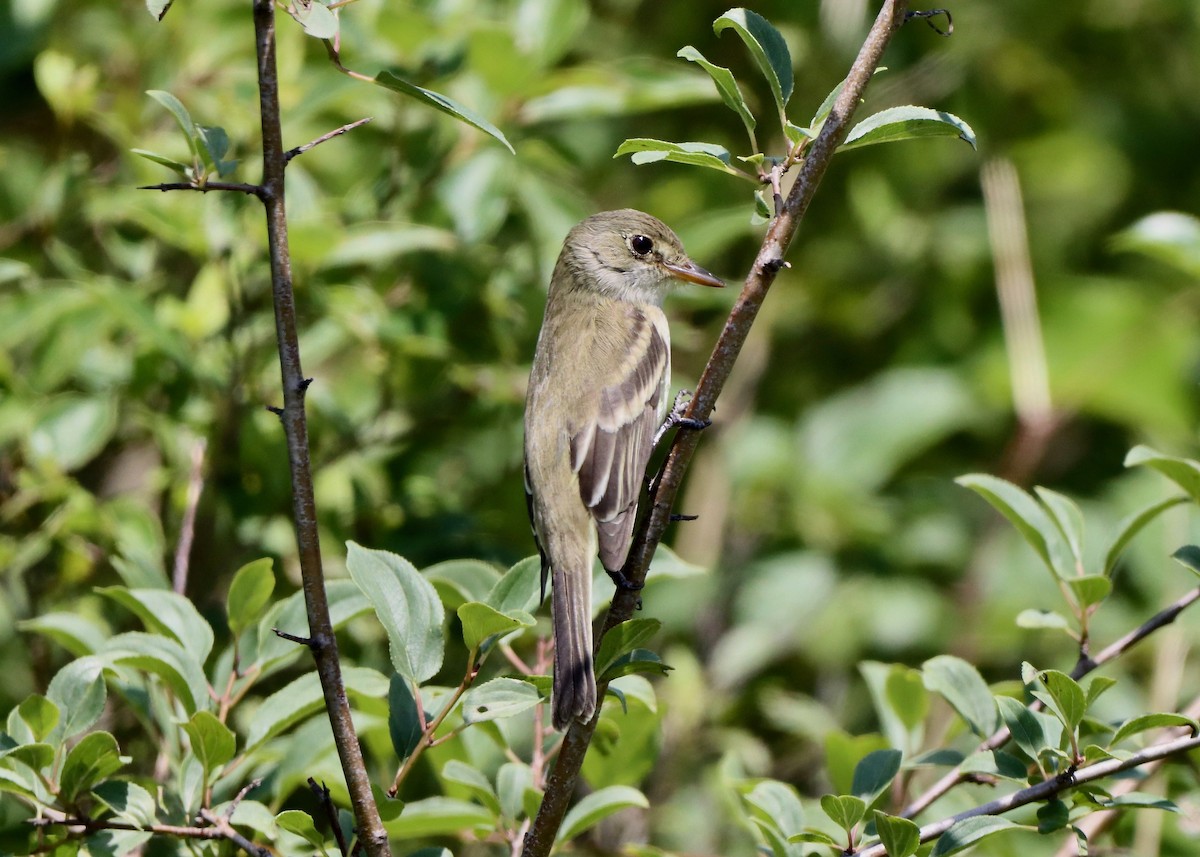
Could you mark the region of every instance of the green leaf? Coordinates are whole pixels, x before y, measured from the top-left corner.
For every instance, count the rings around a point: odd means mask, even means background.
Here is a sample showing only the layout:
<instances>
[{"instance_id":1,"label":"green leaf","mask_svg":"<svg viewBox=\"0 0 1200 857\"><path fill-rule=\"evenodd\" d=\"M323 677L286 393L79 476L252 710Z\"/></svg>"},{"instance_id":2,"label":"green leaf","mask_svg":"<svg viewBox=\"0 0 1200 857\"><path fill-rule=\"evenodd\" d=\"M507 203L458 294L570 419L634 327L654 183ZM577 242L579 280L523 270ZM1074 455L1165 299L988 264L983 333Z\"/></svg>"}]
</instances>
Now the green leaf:
<instances>
[{"instance_id":1,"label":"green leaf","mask_svg":"<svg viewBox=\"0 0 1200 857\"><path fill-rule=\"evenodd\" d=\"M55 397L40 411L27 440L30 452L34 457L50 461L66 472L74 471L91 461L101 452L116 431L118 420L118 407L116 399L110 396L92 397L70 394Z\"/></svg>"},{"instance_id":2,"label":"green leaf","mask_svg":"<svg viewBox=\"0 0 1200 857\"><path fill-rule=\"evenodd\" d=\"M487 595L498 581L500 576L496 568L490 564L479 560L450 560L422 569L422 575L433 584L438 591L444 605L449 609L456 609L464 603L472 601L487 601ZM489 150L498 158L504 158L493 150Z\"/></svg>"},{"instance_id":3,"label":"green leaf","mask_svg":"<svg viewBox=\"0 0 1200 857\"><path fill-rule=\"evenodd\" d=\"M723 102L741 118L748 134L752 150L757 151L757 142L754 132L756 121L750 111L735 78L729 69L711 63L693 46L686 46L677 52L677 56L700 65L711 77Z\"/></svg>"},{"instance_id":4,"label":"green leaf","mask_svg":"<svg viewBox=\"0 0 1200 857\"><path fill-rule=\"evenodd\" d=\"M236 753L236 738L233 732L214 715L206 711L199 711L182 727L190 739L192 753L202 764L206 773L210 774L219 767L230 761Z\"/></svg>"},{"instance_id":5,"label":"green leaf","mask_svg":"<svg viewBox=\"0 0 1200 857\"><path fill-rule=\"evenodd\" d=\"M442 774L443 779L466 788L474 798L499 817L501 811L500 801L495 790L485 775L478 769L456 759L452 759L443 767Z\"/></svg>"},{"instance_id":6,"label":"green leaf","mask_svg":"<svg viewBox=\"0 0 1200 857\"><path fill-rule=\"evenodd\" d=\"M111 638L99 654L109 664L130 666L157 676L171 688L189 715L210 705L209 687L201 665L195 655L174 639L158 635L138 632L130 632Z\"/></svg>"},{"instance_id":7,"label":"green leaf","mask_svg":"<svg viewBox=\"0 0 1200 857\"><path fill-rule=\"evenodd\" d=\"M645 673L659 675L666 675L672 668L663 663L658 654L650 650L638 648L626 653L618 657L604 672L600 678L604 680L612 680L622 676Z\"/></svg>"},{"instance_id":8,"label":"green leaf","mask_svg":"<svg viewBox=\"0 0 1200 857\"><path fill-rule=\"evenodd\" d=\"M1172 713L1152 713L1131 718L1120 726L1109 743L1110 747L1115 746L1122 741L1138 733L1152 729L1179 727L1186 727L1195 735L1200 732L1200 723L1193 719L1180 714Z\"/></svg>"},{"instance_id":9,"label":"green leaf","mask_svg":"<svg viewBox=\"0 0 1200 857\"><path fill-rule=\"evenodd\" d=\"M157 20L161 21L175 0L146 0L146 6L151 15Z\"/></svg>"},{"instance_id":10,"label":"green leaf","mask_svg":"<svg viewBox=\"0 0 1200 857\"><path fill-rule=\"evenodd\" d=\"M123 780L109 780L92 788L92 794L113 812L119 819L138 826L146 826L156 821L156 807L154 798L146 789L137 783Z\"/></svg>"},{"instance_id":11,"label":"green leaf","mask_svg":"<svg viewBox=\"0 0 1200 857\"><path fill-rule=\"evenodd\" d=\"M94 654L103 644L107 636L107 630L98 624L96 620L76 613L53 612L17 622L18 629L42 634L58 643L74 656L81 657Z\"/></svg>"},{"instance_id":12,"label":"green leaf","mask_svg":"<svg viewBox=\"0 0 1200 857\"><path fill-rule=\"evenodd\" d=\"M1099 801L1104 808L1137 808L1158 809L1170 812L1181 812L1179 806L1172 801L1157 795L1138 792L1130 792L1115 796L1110 799Z\"/></svg>"},{"instance_id":13,"label":"green leaf","mask_svg":"<svg viewBox=\"0 0 1200 857\"><path fill-rule=\"evenodd\" d=\"M168 92L160 90L150 90L145 93L163 106L172 114L183 133L193 157L199 160L200 156L196 143L197 135L195 126L186 107L174 96Z\"/></svg>"},{"instance_id":14,"label":"green leaf","mask_svg":"<svg viewBox=\"0 0 1200 857\"><path fill-rule=\"evenodd\" d=\"M48 737L59 723L60 711L56 704L44 696L37 694L32 694L20 703L17 709L19 715L29 728L35 741L41 741Z\"/></svg>"},{"instance_id":15,"label":"green leaf","mask_svg":"<svg viewBox=\"0 0 1200 857\"><path fill-rule=\"evenodd\" d=\"M198 664L203 664L211 651L215 636L210 625L199 613L192 602L183 596L167 590L157 589L128 589L122 586L98 587L97 592L117 602L138 616L148 630L160 636L174 639L185 649Z\"/></svg>"},{"instance_id":16,"label":"green leaf","mask_svg":"<svg viewBox=\"0 0 1200 857\"><path fill-rule=\"evenodd\" d=\"M834 824L849 832L862 820L866 813L867 805L861 798L847 795L840 796L828 794L820 797L820 805L822 809Z\"/></svg>"},{"instance_id":17,"label":"green leaf","mask_svg":"<svg viewBox=\"0 0 1200 857\"><path fill-rule=\"evenodd\" d=\"M890 108L872 115L855 125L847 136L846 141L838 148L839 152L875 144L927 137L957 137L975 148L975 134L966 122L952 114L923 107L909 105Z\"/></svg>"},{"instance_id":18,"label":"green leaf","mask_svg":"<svg viewBox=\"0 0 1200 857\"><path fill-rule=\"evenodd\" d=\"M309 844L324 852L325 837L318 832L311 816L306 812L299 810L286 810L276 815L275 822L279 829L289 832L302 838Z\"/></svg>"},{"instance_id":19,"label":"green leaf","mask_svg":"<svg viewBox=\"0 0 1200 857\"><path fill-rule=\"evenodd\" d=\"M347 566L351 577L371 603L388 636L391 659L396 671L418 685L432 678L442 666L445 644L443 631L444 609L435 589L407 560L391 552L367 549L353 542L348 542Z\"/></svg>"},{"instance_id":20,"label":"green leaf","mask_svg":"<svg viewBox=\"0 0 1200 857\"><path fill-rule=\"evenodd\" d=\"M1193 215L1171 211L1163 211L1144 216L1115 237L1113 243L1116 249L1129 252L1138 252L1159 260L1187 274L1193 278L1200 277L1200 219Z\"/></svg>"},{"instance_id":21,"label":"green leaf","mask_svg":"<svg viewBox=\"0 0 1200 857\"><path fill-rule=\"evenodd\" d=\"M1081 687L1069 675L1057 670L1047 670L1039 675L1045 689L1045 694L1035 690L1033 695L1043 701L1051 711L1057 715L1070 732L1076 730L1086 714L1086 697Z\"/></svg>"},{"instance_id":22,"label":"green leaf","mask_svg":"<svg viewBox=\"0 0 1200 857\"><path fill-rule=\"evenodd\" d=\"M784 843L791 837L804 831L804 810L796 791L792 786L775 780L764 779L742 788L742 799L753 820L765 823L766 827L760 825L759 829L770 839L774 835Z\"/></svg>"},{"instance_id":23,"label":"green leaf","mask_svg":"<svg viewBox=\"0 0 1200 857\"><path fill-rule=\"evenodd\" d=\"M237 636L260 620L274 590L275 582L272 558L266 557L246 563L236 572L230 586L226 601L228 622L232 633Z\"/></svg>"},{"instance_id":24,"label":"green leaf","mask_svg":"<svg viewBox=\"0 0 1200 857\"><path fill-rule=\"evenodd\" d=\"M230 146L228 135L224 128L219 127L196 125L200 144L204 150L206 162L216 170L219 176L224 177L230 175L237 166L238 160L225 160L224 156L228 153Z\"/></svg>"},{"instance_id":25,"label":"green leaf","mask_svg":"<svg viewBox=\"0 0 1200 857\"><path fill-rule=\"evenodd\" d=\"M244 752L250 751L266 740L280 733L295 723L323 709L324 699L318 676L313 672L299 677L266 698L256 710L250 720L245 741ZM373 669L356 667L343 667L343 680L348 693L370 699L379 699L387 695L389 688L388 680L381 674Z\"/></svg>"},{"instance_id":26,"label":"green leaf","mask_svg":"<svg viewBox=\"0 0 1200 857\"><path fill-rule=\"evenodd\" d=\"M1083 557L1084 523L1082 512L1074 501L1062 494L1040 486L1035 486L1034 491L1047 509L1065 539L1075 563L1076 574L1083 574Z\"/></svg>"},{"instance_id":27,"label":"green leaf","mask_svg":"<svg viewBox=\"0 0 1200 857\"><path fill-rule=\"evenodd\" d=\"M757 181L748 174L730 165L731 154L723 147L715 144L700 142L677 143L647 138L632 138L624 141L614 154L614 158L631 153L633 163L640 165L662 161L666 161L704 167L740 177L752 181Z\"/></svg>"},{"instance_id":28,"label":"green leaf","mask_svg":"<svg viewBox=\"0 0 1200 857\"><path fill-rule=\"evenodd\" d=\"M68 804L121 768L123 764L116 739L109 732L91 732L70 750L65 759L59 779L61 799Z\"/></svg>"},{"instance_id":29,"label":"green leaf","mask_svg":"<svg viewBox=\"0 0 1200 857\"><path fill-rule=\"evenodd\" d=\"M495 584L487 595L485 602L500 612L507 614L517 610L532 614L541 602L540 583L541 558L535 555L524 559L512 566Z\"/></svg>"},{"instance_id":30,"label":"green leaf","mask_svg":"<svg viewBox=\"0 0 1200 857\"><path fill-rule=\"evenodd\" d=\"M515 154L515 150L500 130L477 114L449 97L426 89L406 81L389 71L380 71L374 82L381 86L411 97L423 103L458 119L488 134L503 144L511 152Z\"/></svg>"},{"instance_id":31,"label":"green leaf","mask_svg":"<svg viewBox=\"0 0 1200 857\"><path fill-rule=\"evenodd\" d=\"M1013 524L1055 576L1062 578L1073 576L1073 569L1066 559L1066 550L1061 532L1038 503L1026 492L1017 486L1005 480L985 474L969 474L955 479L958 484L975 491Z\"/></svg>"},{"instance_id":32,"label":"green leaf","mask_svg":"<svg viewBox=\"0 0 1200 857\"><path fill-rule=\"evenodd\" d=\"M1031 828L1018 825L997 816L974 816L956 823L938 839L931 853L931 857L945 857L959 852L985 839L1002 832L1019 829L1027 830Z\"/></svg>"},{"instance_id":33,"label":"green leaf","mask_svg":"<svg viewBox=\"0 0 1200 857\"><path fill-rule=\"evenodd\" d=\"M1200 575L1200 546L1192 545L1186 545L1176 550L1172 555L1172 558L1194 573Z\"/></svg>"},{"instance_id":34,"label":"green leaf","mask_svg":"<svg viewBox=\"0 0 1200 857\"><path fill-rule=\"evenodd\" d=\"M864 808L873 803L889 786L901 768L902 752L895 749L873 751L863 758L855 768L852 789L853 794L865 801Z\"/></svg>"},{"instance_id":35,"label":"green leaf","mask_svg":"<svg viewBox=\"0 0 1200 857\"><path fill-rule=\"evenodd\" d=\"M960 658L943 654L926 661L921 667L926 688L943 696L960 715L975 734L981 737L988 737L995 731L997 718L995 706L991 692L974 666Z\"/></svg>"},{"instance_id":36,"label":"green leaf","mask_svg":"<svg viewBox=\"0 0 1200 857\"><path fill-rule=\"evenodd\" d=\"M1030 608L1022 611L1018 614L1015 621L1018 627L1030 629L1044 629L1065 630L1071 627L1070 622L1062 615L1054 611Z\"/></svg>"},{"instance_id":37,"label":"green leaf","mask_svg":"<svg viewBox=\"0 0 1200 857\"><path fill-rule=\"evenodd\" d=\"M274 628L297 635L305 634L308 629L307 615L303 591L298 591L282 600L271 605L259 623L257 662L262 666L264 674L275 670L303 654L308 655L308 650L303 646L272 633ZM353 581L345 579L336 579L325 582L331 620L335 631L351 619L370 610L371 604Z\"/></svg>"},{"instance_id":38,"label":"green leaf","mask_svg":"<svg viewBox=\"0 0 1200 857\"><path fill-rule=\"evenodd\" d=\"M616 625L605 634L595 659L597 675L602 677L606 670L612 666L619 657L632 651L653 638L661 628L661 621L653 618L636 618Z\"/></svg>"},{"instance_id":39,"label":"green leaf","mask_svg":"<svg viewBox=\"0 0 1200 857\"><path fill-rule=\"evenodd\" d=\"M462 700L462 710L464 721L468 723L474 723L507 718L532 708L540 701L541 697L537 689L527 682L510 678L495 678L466 692Z\"/></svg>"},{"instance_id":40,"label":"green leaf","mask_svg":"<svg viewBox=\"0 0 1200 857\"><path fill-rule=\"evenodd\" d=\"M920 831L918 826L908 819L890 815L876 810L874 816L876 830L885 849L888 857L910 857L915 854L920 845Z\"/></svg>"},{"instance_id":41,"label":"green leaf","mask_svg":"<svg viewBox=\"0 0 1200 857\"><path fill-rule=\"evenodd\" d=\"M86 657L68 663L52 679L47 690L47 698L57 706L61 714L59 722L52 734L53 743L58 743L73 737L93 725L103 712L107 696L107 690L103 675L103 663L98 657Z\"/></svg>"},{"instance_id":42,"label":"green leaf","mask_svg":"<svg viewBox=\"0 0 1200 857\"><path fill-rule=\"evenodd\" d=\"M1045 835L1063 829L1070 821L1069 809L1063 801L1055 799L1049 801L1038 809L1037 814L1038 822L1037 829L1039 833Z\"/></svg>"},{"instance_id":43,"label":"green leaf","mask_svg":"<svg viewBox=\"0 0 1200 857\"><path fill-rule=\"evenodd\" d=\"M719 36L725 29L733 29L744 43L767 81L776 102L780 118L785 118L785 108L793 90L793 76L791 56L784 38L767 20L757 13L744 8L735 8L725 13L714 22L714 32Z\"/></svg>"},{"instance_id":44,"label":"green leaf","mask_svg":"<svg viewBox=\"0 0 1200 857\"><path fill-rule=\"evenodd\" d=\"M517 821L527 814L531 817L537 813L526 813L526 796L530 793L537 794L533 781L533 774L530 767L522 763L507 762L500 767L496 777L498 797L501 808L501 816L510 821Z\"/></svg>"},{"instance_id":45,"label":"green leaf","mask_svg":"<svg viewBox=\"0 0 1200 857\"><path fill-rule=\"evenodd\" d=\"M1030 758L1038 759L1044 751L1057 748L1061 742L1062 732L1062 723L1057 719L1031 710L1019 701L1010 697L1000 696L995 701L1001 716L1016 743Z\"/></svg>"},{"instance_id":46,"label":"green leaf","mask_svg":"<svg viewBox=\"0 0 1200 857\"><path fill-rule=\"evenodd\" d=\"M1087 608L1102 602L1111 594L1113 587L1112 578L1102 575L1089 575L1080 577L1069 578L1066 582L1081 607Z\"/></svg>"},{"instance_id":47,"label":"green leaf","mask_svg":"<svg viewBox=\"0 0 1200 857\"><path fill-rule=\"evenodd\" d=\"M422 721L415 697L409 680L398 674L393 674L390 679L388 694L388 727L392 745L398 759L402 761L408 758L416 748L422 737L425 725Z\"/></svg>"},{"instance_id":48,"label":"green leaf","mask_svg":"<svg viewBox=\"0 0 1200 857\"><path fill-rule=\"evenodd\" d=\"M177 173L182 177L190 181L194 176L193 166L187 165L163 155L148 150L137 148L131 148L130 152L150 161L166 167Z\"/></svg>"},{"instance_id":49,"label":"green leaf","mask_svg":"<svg viewBox=\"0 0 1200 857\"><path fill-rule=\"evenodd\" d=\"M1133 448L1127 455L1124 462L1125 466L1147 465L1173 481L1188 494L1194 502L1200 503L1200 462L1190 459L1165 455L1147 446L1140 445Z\"/></svg>"},{"instance_id":50,"label":"green leaf","mask_svg":"<svg viewBox=\"0 0 1200 857\"><path fill-rule=\"evenodd\" d=\"M1086 706L1090 709L1096 700L1105 692L1118 682L1114 679L1103 676L1094 676L1086 688Z\"/></svg>"},{"instance_id":51,"label":"green leaf","mask_svg":"<svg viewBox=\"0 0 1200 857\"><path fill-rule=\"evenodd\" d=\"M26 743L10 748L3 748L8 741L6 737L0 736L0 757L14 759L29 767L32 771L39 772L49 769L56 757L56 748L46 743Z\"/></svg>"},{"instance_id":52,"label":"green leaf","mask_svg":"<svg viewBox=\"0 0 1200 857\"><path fill-rule=\"evenodd\" d=\"M509 633L524 627L530 627L536 624L534 618L527 613L512 615L505 614L482 602L472 601L459 606L457 613L462 624L464 641L469 651L477 651L483 642L492 637Z\"/></svg>"},{"instance_id":53,"label":"green leaf","mask_svg":"<svg viewBox=\"0 0 1200 857\"><path fill-rule=\"evenodd\" d=\"M384 824L391 838L401 839L420 838L438 836L461 836L464 831L477 830L492 831L496 826L491 812L474 802L442 797L432 797L407 803L399 817Z\"/></svg>"},{"instance_id":54,"label":"green leaf","mask_svg":"<svg viewBox=\"0 0 1200 857\"><path fill-rule=\"evenodd\" d=\"M607 817L623 809L631 807L648 808L649 804L644 795L634 787L617 785L604 788L585 796L568 812L555 839L558 844L569 842Z\"/></svg>"},{"instance_id":55,"label":"green leaf","mask_svg":"<svg viewBox=\"0 0 1200 857\"><path fill-rule=\"evenodd\" d=\"M1166 510L1189 500L1188 496L1176 496L1155 503L1122 519L1114 528L1112 539L1104 554L1103 574L1110 575L1126 546L1138 532L1160 514Z\"/></svg>"},{"instance_id":56,"label":"green leaf","mask_svg":"<svg viewBox=\"0 0 1200 857\"><path fill-rule=\"evenodd\" d=\"M296 0L285 8L295 20L302 25L306 34L318 39L334 39L339 33L339 19L335 12L320 0Z\"/></svg>"}]
</instances>

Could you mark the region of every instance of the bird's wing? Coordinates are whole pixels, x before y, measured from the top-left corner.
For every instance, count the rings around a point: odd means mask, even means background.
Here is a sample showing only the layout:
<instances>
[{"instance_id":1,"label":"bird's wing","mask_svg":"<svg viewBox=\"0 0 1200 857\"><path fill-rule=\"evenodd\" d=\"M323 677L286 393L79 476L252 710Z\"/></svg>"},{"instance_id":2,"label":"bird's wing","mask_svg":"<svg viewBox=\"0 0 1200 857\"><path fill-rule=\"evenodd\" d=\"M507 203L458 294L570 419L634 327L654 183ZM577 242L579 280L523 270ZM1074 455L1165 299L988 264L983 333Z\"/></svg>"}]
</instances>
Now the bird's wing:
<instances>
[{"instance_id":1,"label":"bird's wing","mask_svg":"<svg viewBox=\"0 0 1200 857\"><path fill-rule=\"evenodd\" d=\"M620 356L611 367L608 383L601 387L595 419L580 427L570 438L571 464L578 476L581 496L597 523L600 558L607 569L618 570L623 563L631 538L638 496L651 452L669 380L669 347L664 320L649 317L641 309L631 308L631 323L624 325L623 341L612 353Z\"/></svg>"}]
</instances>

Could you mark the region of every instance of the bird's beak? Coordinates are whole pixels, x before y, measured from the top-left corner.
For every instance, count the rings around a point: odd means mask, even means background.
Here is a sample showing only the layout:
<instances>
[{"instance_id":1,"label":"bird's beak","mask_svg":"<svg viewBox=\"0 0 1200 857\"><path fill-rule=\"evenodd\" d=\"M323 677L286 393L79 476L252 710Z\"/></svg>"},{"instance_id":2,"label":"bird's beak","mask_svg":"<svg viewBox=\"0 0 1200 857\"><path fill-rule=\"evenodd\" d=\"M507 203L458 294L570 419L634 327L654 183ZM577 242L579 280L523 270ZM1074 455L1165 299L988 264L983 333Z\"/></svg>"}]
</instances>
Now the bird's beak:
<instances>
[{"instance_id":1,"label":"bird's beak","mask_svg":"<svg viewBox=\"0 0 1200 857\"><path fill-rule=\"evenodd\" d=\"M720 288L725 285L722 280L688 259L684 259L680 264L663 262L663 267L675 278L700 285L711 287Z\"/></svg>"}]
</instances>

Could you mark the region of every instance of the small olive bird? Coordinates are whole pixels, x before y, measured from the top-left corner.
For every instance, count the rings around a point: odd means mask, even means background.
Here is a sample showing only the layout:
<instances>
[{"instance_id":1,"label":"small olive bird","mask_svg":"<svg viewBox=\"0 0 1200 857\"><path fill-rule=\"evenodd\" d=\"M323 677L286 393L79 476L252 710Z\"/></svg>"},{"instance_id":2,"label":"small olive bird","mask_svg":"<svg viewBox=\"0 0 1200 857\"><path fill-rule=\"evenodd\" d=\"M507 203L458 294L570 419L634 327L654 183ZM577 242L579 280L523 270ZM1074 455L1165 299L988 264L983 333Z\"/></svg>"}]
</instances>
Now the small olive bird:
<instances>
[{"instance_id":1,"label":"small olive bird","mask_svg":"<svg viewBox=\"0 0 1200 857\"><path fill-rule=\"evenodd\" d=\"M639 492L658 429L667 411L670 370L670 344L667 320L661 308L664 296L678 280L719 288L723 281L691 262L674 232L657 218L636 210L625 209L594 214L570 230L554 269L529 383L525 415L525 482L529 512L542 563L542 589L551 578L555 656L553 682L553 725L564 731L573 720L588 721L596 710L591 601L592 563L598 549L602 565L618 583L631 543Z\"/></svg>"}]
</instances>

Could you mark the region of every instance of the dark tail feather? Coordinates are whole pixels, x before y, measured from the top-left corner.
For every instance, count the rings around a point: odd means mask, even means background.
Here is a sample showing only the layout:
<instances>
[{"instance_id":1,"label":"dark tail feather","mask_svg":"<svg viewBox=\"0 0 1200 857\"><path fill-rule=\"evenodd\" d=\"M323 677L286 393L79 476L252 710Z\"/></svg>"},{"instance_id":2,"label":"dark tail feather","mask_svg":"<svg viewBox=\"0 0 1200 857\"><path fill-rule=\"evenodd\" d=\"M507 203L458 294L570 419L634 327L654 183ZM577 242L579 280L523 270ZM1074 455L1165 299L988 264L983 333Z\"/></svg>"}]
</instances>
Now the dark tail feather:
<instances>
[{"instance_id":1,"label":"dark tail feather","mask_svg":"<svg viewBox=\"0 0 1200 857\"><path fill-rule=\"evenodd\" d=\"M591 571L562 572L557 567L553 569L552 601L555 644L555 663L553 679L553 726L564 732L573 720L588 721L595 712L597 699L592 650L593 643L591 617Z\"/></svg>"}]
</instances>

